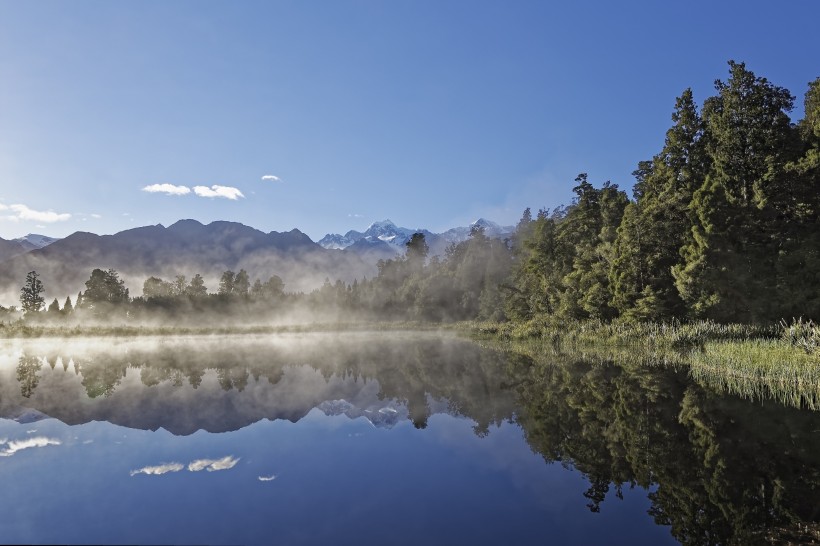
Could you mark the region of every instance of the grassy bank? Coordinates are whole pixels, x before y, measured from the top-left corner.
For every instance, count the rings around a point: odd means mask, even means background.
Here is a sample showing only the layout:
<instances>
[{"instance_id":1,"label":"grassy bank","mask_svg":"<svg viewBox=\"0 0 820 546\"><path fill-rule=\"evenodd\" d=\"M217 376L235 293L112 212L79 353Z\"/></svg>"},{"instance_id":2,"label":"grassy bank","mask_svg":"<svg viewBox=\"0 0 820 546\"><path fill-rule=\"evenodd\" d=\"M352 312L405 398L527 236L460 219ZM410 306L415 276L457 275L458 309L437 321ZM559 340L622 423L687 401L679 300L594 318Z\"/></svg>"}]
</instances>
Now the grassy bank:
<instances>
[{"instance_id":1,"label":"grassy bank","mask_svg":"<svg viewBox=\"0 0 820 546\"><path fill-rule=\"evenodd\" d=\"M534 321L519 324L501 323L476 323L471 326L476 337L508 343L510 348L537 358L555 358L561 355L576 355L605 362L613 361L643 365L661 365L688 368L690 376L701 384L753 400L774 399L791 406L820 410L820 327L811 323L799 321L769 325L722 324L706 321L687 323L605 323L593 321L565 323Z\"/></svg>"}]
</instances>

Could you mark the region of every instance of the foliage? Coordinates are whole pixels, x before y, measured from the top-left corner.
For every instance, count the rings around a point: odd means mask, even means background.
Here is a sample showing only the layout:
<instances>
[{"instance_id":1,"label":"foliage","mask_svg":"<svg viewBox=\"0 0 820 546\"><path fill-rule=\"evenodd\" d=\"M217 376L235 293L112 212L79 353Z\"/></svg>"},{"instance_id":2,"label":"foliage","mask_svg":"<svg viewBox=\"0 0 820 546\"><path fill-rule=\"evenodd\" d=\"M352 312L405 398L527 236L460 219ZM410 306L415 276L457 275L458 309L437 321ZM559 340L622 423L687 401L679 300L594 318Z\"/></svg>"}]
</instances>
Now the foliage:
<instances>
[{"instance_id":1,"label":"foliage","mask_svg":"<svg viewBox=\"0 0 820 546\"><path fill-rule=\"evenodd\" d=\"M575 198L571 206L550 214L541 210L536 220L522 218L515 240L513 271L505 295L505 308L512 321L529 321L544 316L567 320L587 319L641 321L708 319L720 322L773 323L787 315L820 319L820 105L820 78L810 84L805 101L805 118L795 126L788 118L794 99L789 91L753 74L743 63L729 62L729 80L715 82L716 95L705 100L700 113L689 88L678 98L662 150L649 161L640 162L636 171L635 200L629 203L613 184L594 189L583 174L576 179Z\"/></svg>"},{"instance_id":2,"label":"foliage","mask_svg":"<svg viewBox=\"0 0 820 546\"><path fill-rule=\"evenodd\" d=\"M45 301L42 295L44 291L43 284L35 270L27 274L25 283L20 292L21 309L27 314L39 312L43 308Z\"/></svg>"},{"instance_id":3,"label":"foliage","mask_svg":"<svg viewBox=\"0 0 820 546\"><path fill-rule=\"evenodd\" d=\"M82 303L85 308L93 308L105 304L119 304L128 302L128 290L125 286L123 281L115 270L111 269L104 271L100 269L94 269L89 279L85 284L86 288L82 295Z\"/></svg>"}]
</instances>

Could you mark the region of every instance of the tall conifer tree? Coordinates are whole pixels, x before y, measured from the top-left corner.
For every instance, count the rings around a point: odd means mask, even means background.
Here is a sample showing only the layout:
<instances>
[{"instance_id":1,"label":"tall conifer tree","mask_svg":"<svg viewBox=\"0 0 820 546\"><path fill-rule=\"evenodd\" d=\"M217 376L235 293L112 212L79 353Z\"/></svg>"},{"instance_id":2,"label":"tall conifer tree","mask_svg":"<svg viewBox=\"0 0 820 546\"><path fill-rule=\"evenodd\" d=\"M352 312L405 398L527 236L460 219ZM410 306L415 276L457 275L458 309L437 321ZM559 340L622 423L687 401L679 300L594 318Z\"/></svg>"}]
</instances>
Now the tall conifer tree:
<instances>
[{"instance_id":1,"label":"tall conifer tree","mask_svg":"<svg viewBox=\"0 0 820 546\"><path fill-rule=\"evenodd\" d=\"M788 112L792 109L793 98L787 90L773 85L764 78L758 78L741 63L730 62L730 79L725 83L716 81L717 95L704 102L703 117L706 134L706 150L711 161L710 168L702 187L695 192L691 208L693 215L692 237L683 249L685 261L674 269L677 287L695 315L722 321L754 321L773 317L773 305L776 300L774 272L777 257L775 207L778 192L783 191L779 181L788 156L791 130Z\"/></svg>"}]
</instances>

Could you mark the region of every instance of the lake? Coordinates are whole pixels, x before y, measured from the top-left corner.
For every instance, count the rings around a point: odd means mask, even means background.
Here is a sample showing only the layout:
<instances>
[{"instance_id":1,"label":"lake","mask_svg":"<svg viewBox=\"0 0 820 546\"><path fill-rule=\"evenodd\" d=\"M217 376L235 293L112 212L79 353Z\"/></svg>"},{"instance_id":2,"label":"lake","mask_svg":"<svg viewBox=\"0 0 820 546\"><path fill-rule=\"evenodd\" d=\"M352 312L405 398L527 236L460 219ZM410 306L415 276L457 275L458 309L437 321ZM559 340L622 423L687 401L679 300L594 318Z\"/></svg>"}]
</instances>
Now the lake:
<instances>
[{"instance_id":1,"label":"lake","mask_svg":"<svg viewBox=\"0 0 820 546\"><path fill-rule=\"evenodd\" d=\"M816 542L820 518L820 414L763 401L742 400L696 384L683 371L607 361L577 354L534 358L507 346L503 351L446 333L349 332L216 337L5 340L0 365L0 543L348 544L675 544Z\"/></svg>"}]
</instances>

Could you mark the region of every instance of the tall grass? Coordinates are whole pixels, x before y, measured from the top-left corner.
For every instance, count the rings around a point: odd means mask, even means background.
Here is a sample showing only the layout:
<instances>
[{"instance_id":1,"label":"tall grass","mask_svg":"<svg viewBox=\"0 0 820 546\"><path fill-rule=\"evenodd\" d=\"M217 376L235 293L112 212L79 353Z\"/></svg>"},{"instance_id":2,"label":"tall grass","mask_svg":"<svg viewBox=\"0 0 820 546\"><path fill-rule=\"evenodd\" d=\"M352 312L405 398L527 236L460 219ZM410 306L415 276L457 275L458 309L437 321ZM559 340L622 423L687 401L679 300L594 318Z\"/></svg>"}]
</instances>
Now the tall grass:
<instances>
[{"instance_id":1,"label":"tall grass","mask_svg":"<svg viewBox=\"0 0 820 546\"><path fill-rule=\"evenodd\" d=\"M779 325L721 324L711 321L701 321L686 323L675 321L656 323L605 322L596 320L555 322L551 320L536 319L522 323L484 323L476 325L475 330L481 334L499 336L503 339L534 339L558 341L566 345L579 344L596 344L635 345L643 347L649 346L663 348L685 348L702 345L708 341L741 341L753 339L776 339L780 337L782 329Z\"/></svg>"},{"instance_id":2,"label":"tall grass","mask_svg":"<svg viewBox=\"0 0 820 546\"><path fill-rule=\"evenodd\" d=\"M786 405L820 410L820 358L777 340L749 340L743 341L708 342L701 350L692 350L689 356L690 375L698 382L748 399L757 400L773 399Z\"/></svg>"},{"instance_id":3,"label":"tall grass","mask_svg":"<svg viewBox=\"0 0 820 546\"><path fill-rule=\"evenodd\" d=\"M793 346L801 348L808 354L816 354L820 353L820 325L815 324L810 320L805 321L801 318L794 319L790 325L781 319L780 325L782 329L782 338L787 341Z\"/></svg>"},{"instance_id":4,"label":"tall grass","mask_svg":"<svg viewBox=\"0 0 820 546\"><path fill-rule=\"evenodd\" d=\"M521 324L485 324L475 327L478 337L495 337L521 345L527 353L535 355L538 351L533 346L549 351L632 364L687 367L692 378L701 384L752 400L773 399L790 406L820 410L820 327L810 321L795 320L790 324L784 323L767 325L719 324L711 321L652 323L639 323L587 321L562 323L541 319Z\"/></svg>"}]
</instances>

